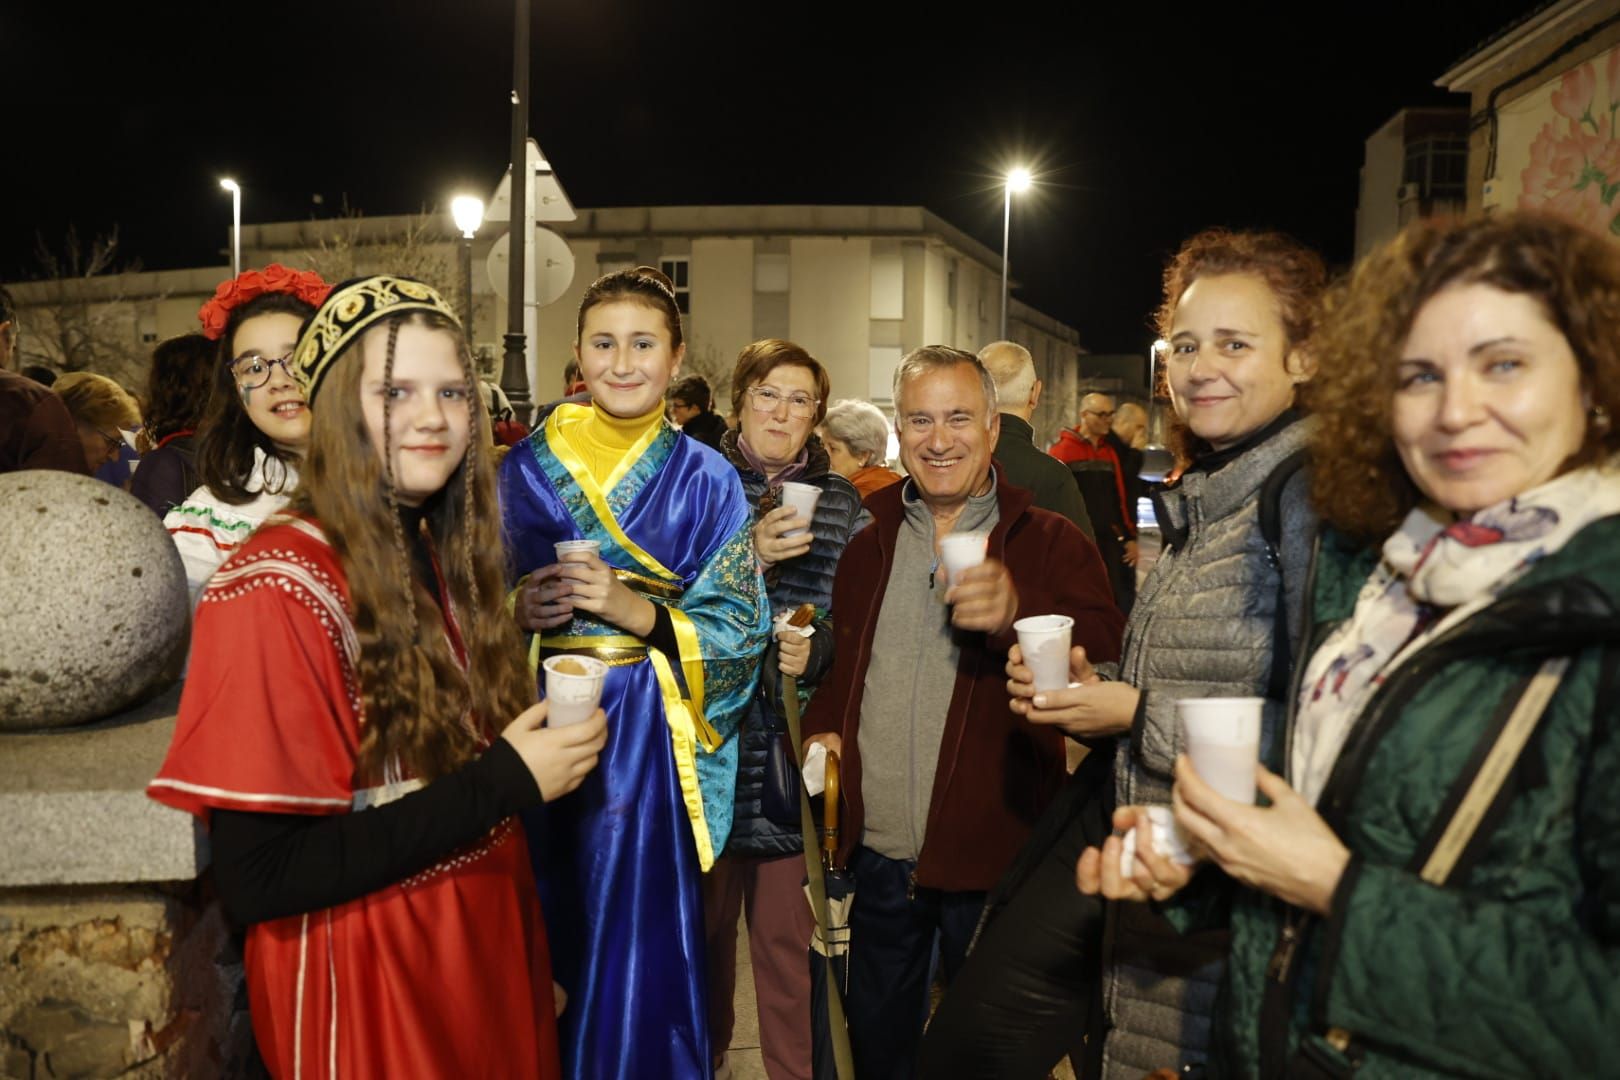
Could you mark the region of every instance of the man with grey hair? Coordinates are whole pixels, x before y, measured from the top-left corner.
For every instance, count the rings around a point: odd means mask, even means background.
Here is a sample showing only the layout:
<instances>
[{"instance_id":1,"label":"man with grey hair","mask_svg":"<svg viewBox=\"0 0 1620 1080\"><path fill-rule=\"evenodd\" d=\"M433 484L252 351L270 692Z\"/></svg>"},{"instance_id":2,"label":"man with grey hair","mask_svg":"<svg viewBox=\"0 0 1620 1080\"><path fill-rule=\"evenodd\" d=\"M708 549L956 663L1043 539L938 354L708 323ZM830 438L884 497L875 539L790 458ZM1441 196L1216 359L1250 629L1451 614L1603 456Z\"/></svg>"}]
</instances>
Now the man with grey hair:
<instances>
[{"instance_id":1,"label":"man with grey hair","mask_svg":"<svg viewBox=\"0 0 1620 1080\"><path fill-rule=\"evenodd\" d=\"M1142 406L1132 402L1125 402L1117 407L1112 427L1112 433L1125 445L1136 450L1143 450L1146 441L1147 413Z\"/></svg>"},{"instance_id":2,"label":"man with grey hair","mask_svg":"<svg viewBox=\"0 0 1620 1080\"><path fill-rule=\"evenodd\" d=\"M1064 740L1057 730L1029 722L1009 709L1004 670L1017 618L1053 613L1073 618L1073 642L1095 660L1117 655L1123 619L1113 603L1097 549L1066 519L1033 506L1031 492L1003 481L991 460L1000 428L994 380L973 354L932 345L909 353L896 371L894 395L901 461L910 476L865 500L874 521L847 546L834 582L836 664L810 705L804 724L807 745L820 742L841 755L845 811L840 858L861 881L849 918L852 937L846 1009L857 1075L866 1080L911 1076L928 1004L929 961L937 938L947 980L961 967L988 891L1006 869L1064 778ZM940 563L940 539L965 532L986 537L985 562L948 578Z\"/></svg>"},{"instance_id":3,"label":"man with grey hair","mask_svg":"<svg viewBox=\"0 0 1620 1080\"><path fill-rule=\"evenodd\" d=\"M39 383L12 370L19 336L16 308L10 292L0 285L0 473L28 469L52 469L82 473L90 472L75 423L61 397Z\"/></svg>"},{"instance_id":4,"label":"man with grey hair","mask_svg":"<svg viewBox=\"0 0 1620 1080\"><path fill-rule=\"evenodd\" d=\"M1035 447L1030 419L1041 398L1043 383L1037 378L1032 356L1024 346L1010 341L997 341L981 349L977 357L994 379L998 394L1001 433L995 449L995 459L1006 480L1033 492L1035 506L1063 515L1091 538L1092 526L1073 474L1064 465Z\"/></svg>"}]
</instances>

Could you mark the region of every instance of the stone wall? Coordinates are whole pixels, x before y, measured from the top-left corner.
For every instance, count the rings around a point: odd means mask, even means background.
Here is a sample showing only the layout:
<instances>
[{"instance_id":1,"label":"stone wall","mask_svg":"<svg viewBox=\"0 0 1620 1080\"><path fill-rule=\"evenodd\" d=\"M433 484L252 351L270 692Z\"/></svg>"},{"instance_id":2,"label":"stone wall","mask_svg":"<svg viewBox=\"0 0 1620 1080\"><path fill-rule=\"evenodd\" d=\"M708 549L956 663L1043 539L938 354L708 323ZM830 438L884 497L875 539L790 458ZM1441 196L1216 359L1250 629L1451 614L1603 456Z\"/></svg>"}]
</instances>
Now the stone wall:
<instances>
[{"instance_id":1,"label":"stone wall","mask_svg":"<svg viewBox=\"0 0 1620 1080\"><path fill-rule=\"evenodd\" d=\"M238 948L208 890L206 836L190 816L155 803L144 795L144 786L157 771L174 729L177 687L150 701L96 724L27 734L0 734L0 824L6 832L0 843L0 1079L23 1080L63 1077L263 1077L253 1046Z\"/></svg>"},{"instance_id":2,"label":"stone wall","mask_svg":"<svg viewBox=\"0 0 1620 1080\"><path fill-rule=\"evenodd\" d=\"M205 903L197 884L181 886L122 886L0 890L0 1076L28 1080L59 1077L184 1077L249 1076L258 1072L242 987L240 951L214 903Z\"/></svg>"}]
</instances>

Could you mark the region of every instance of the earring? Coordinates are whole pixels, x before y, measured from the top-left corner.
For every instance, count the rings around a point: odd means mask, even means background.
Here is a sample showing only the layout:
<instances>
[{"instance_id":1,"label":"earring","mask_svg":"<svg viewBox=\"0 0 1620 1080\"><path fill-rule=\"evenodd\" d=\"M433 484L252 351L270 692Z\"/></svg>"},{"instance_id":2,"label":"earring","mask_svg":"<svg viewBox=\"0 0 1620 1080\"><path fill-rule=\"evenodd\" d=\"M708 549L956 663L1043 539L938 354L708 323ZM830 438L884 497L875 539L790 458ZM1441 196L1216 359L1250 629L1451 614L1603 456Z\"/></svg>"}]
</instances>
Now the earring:
<instances>
[{"instance_id":1,"label":"earring","mask_svg":"<svg viewBox=\"0 0 1620 1080\"><path fill-rule=\"evenodd\" d=\"M1611 423L1611 418L1607 409L1601 405L1592 405L1587 412L1589 422L1594 429L1600 433L1609 431Z\"/></svg>"}]
</instances>

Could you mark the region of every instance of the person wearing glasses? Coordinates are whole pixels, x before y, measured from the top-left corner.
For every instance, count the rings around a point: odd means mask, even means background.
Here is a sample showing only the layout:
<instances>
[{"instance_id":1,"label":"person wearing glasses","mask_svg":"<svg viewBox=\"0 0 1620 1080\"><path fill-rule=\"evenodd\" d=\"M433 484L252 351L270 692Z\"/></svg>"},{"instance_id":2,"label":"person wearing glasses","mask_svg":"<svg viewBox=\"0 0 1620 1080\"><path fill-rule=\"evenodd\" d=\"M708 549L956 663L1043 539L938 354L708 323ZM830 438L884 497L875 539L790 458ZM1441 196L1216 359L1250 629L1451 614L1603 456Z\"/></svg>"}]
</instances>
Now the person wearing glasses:
<instances>
[{"instance_id":1,"label":"person wearing glasses","mask_svg":"<svg viewBox=\"0 0 1620 1080\"><path fill-rule=\"evenodd\" d=\"M1048 453L1068 465L1074 474L1093 527L1094 537L1108 572L1115 599L1122 612L1128 615L1136 596L1135 566L1138 560L1134 506L1129 493L1135 486L1127 481L1120 455L1110 435L1115 412L1114 398L1102 393L1087 393L1082 399L1078 427L1063 431Z\"/></svg>"},{"instance_id":2,"label":"person wearing glasses","mask_svg":"<svg viewBox=\"0 0 1620 1080\"><path fill-rule=\"evenodd\" d=\"M532 851L552 942L555 977L569 997L561 1018L562 1066L569 1077L650 1077L707 1080L712 1074L704 964L704 914L700 878L724 849L731 827L740 725L754 692L759 658L768 640L769 614L752 538L753 515L735 468L709 448L681 435L665 418L665 396L685 357L681 318L670 279L651 267L607 273L586 288L579 307L575 352L591 401L561 404L500 465L500 494L510 571L518 576L512 607L520 628L533 633L530 657L590 656L608 665L601 699L610 732L600 766L575 795L530 819ZM596 550L555 551L560 541L594 540Z\"/></svg>"},{"instance_id":3,"label":"person wearing glasses","mask_svg":"<svg viewBox=\"0 0 1620 1080\"><path fill-rule=\"evenodd\" d=\"M742 725L732 832L723 856L703 882L709 962L711 1046L718 1063L733 1034L737 923L745 904L762 1054L768 1075L779 1080L811 1077L810 978L804 952L812 931L811 913L801 888L805 873L796 775L786 741L788 734L780 674L797 678L802 705L832 663L831 593L835 569L860 516L861 497L852 483L833 469L828 452L813 430L826 416L831 381L822 365L795 343L768 338L745 347L732 376L731 403L741 425L721 436L720 449L736 469L757 520L752 531L773 615L789 614L810 602L818 612L808 639L790 628L779 629L760 660L760 681ZM783 483L809 484L822 491L810 522L780 502Z\"/></svg>"},{"instance_id":4,"label":"person wearing glasses","mask_svg":"<svg viewBox=\"0 0 1620 1080\"><path fill-rule=\"evenodd\" d=\"M139 427L141 422L139 409L133 398L115 381L108 377L87 372L73 372L60 377L51 388L63 401L73 419L86 461L92 472L119 459L125 444L121 429Z\"/></svg>"},{"instance_id":5,"label":"person wearing glasses","mask_svg":"<svg viewBox=\"0 0 1620 1080\"><path fill-rule=\"evenodd\" d=\"M263 269L247 271L223 283L198 313L204 335L218 342L218 361L209 403L203 417L195 462L202 483L179 505L167 512L164 522L182 556L193 605L218 566L271 514L285 506L297 481L297 466L309 437L311 420L304 394L287 368L302 325L324 299L331 287L313 271L293 271L276 263Z\"/></svg>"}]
</instances>

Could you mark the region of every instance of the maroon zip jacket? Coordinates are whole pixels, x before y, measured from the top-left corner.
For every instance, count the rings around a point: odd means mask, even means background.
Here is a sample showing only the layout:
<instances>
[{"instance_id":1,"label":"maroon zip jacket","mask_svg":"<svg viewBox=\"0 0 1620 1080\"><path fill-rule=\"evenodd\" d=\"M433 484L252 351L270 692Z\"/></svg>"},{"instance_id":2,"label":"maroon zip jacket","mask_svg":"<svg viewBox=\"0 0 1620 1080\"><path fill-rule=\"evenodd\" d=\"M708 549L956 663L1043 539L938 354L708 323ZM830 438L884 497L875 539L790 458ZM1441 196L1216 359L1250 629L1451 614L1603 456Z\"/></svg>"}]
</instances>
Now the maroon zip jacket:
<instances>
[{"instance_id":1,"label":"maroon zip jacket","mask_svg":"<svg viewBox=\"0 0 1620 1080\"><path fill-rule=\"evenodd\" d=\"M953 891L989 890L999 879L1064 779L1065 739L1059 728L1031 724L1010 711L1004 666L1016 633L1001 634L963 633L955 685L944 732L916 879L923 886ZM858 733L865 677L903 513L901 483L870 494L865 504L875 520L851 540L838 566L833 592L835 663L813 699L804 721L804 736L836 732L842 739L841 789L844 806L839 860L846 860L863 833L863 807ZM1033 493L998 479L999 520L989 539L988 555L1008 565L1018 594L1017 617L1061 613L1075 618L1073 640L1096 662L1118 659L1123 622L1095 545L1063 517L1032 506Z\"/></svg>"}]
</instances>

